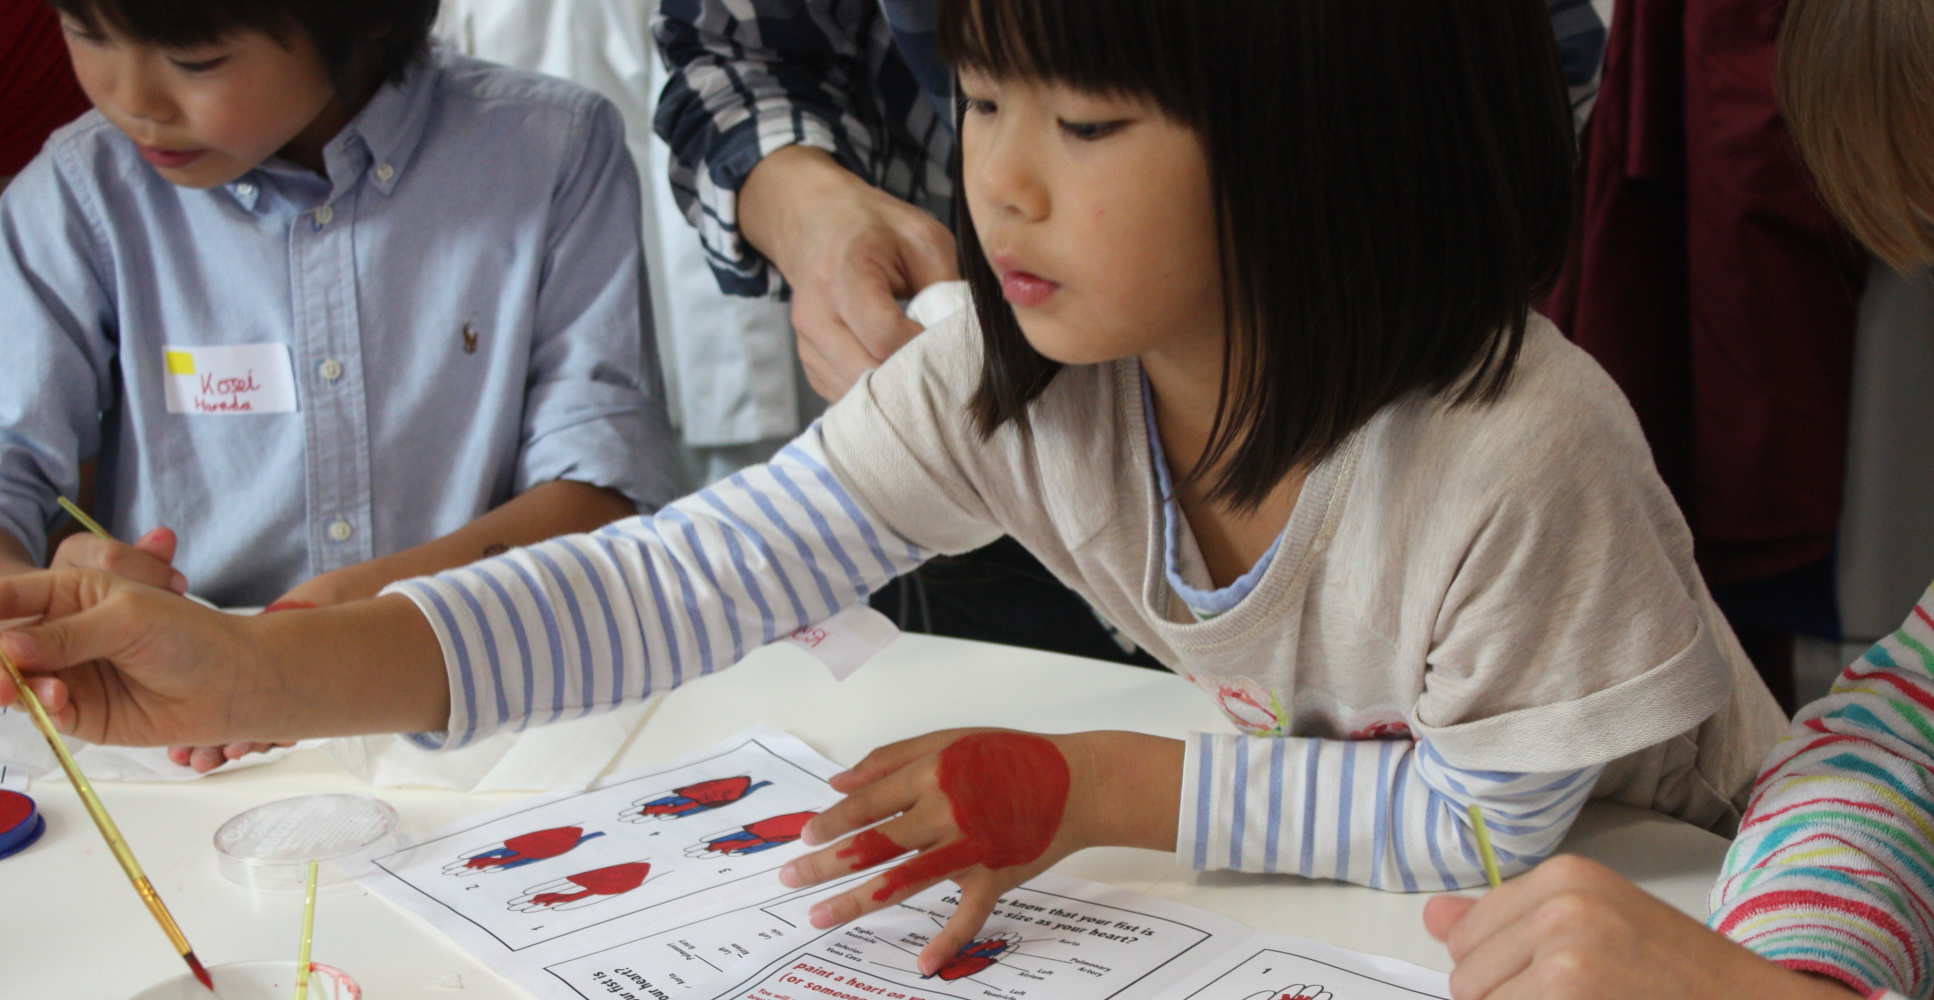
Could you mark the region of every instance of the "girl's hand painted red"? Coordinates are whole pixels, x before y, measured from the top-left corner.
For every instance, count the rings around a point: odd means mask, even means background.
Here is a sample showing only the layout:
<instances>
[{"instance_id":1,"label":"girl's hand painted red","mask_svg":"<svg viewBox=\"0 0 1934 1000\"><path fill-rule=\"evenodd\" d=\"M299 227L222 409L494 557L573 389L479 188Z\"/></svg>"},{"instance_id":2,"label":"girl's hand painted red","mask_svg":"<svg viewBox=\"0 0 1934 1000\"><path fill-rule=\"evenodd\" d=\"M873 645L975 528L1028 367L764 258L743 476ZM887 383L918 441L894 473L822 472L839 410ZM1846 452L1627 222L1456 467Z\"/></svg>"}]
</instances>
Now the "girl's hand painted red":
<instances>
[{"instance_id":1,"label":"girl's hand painted red","mask_svg":"<svg viewBox=\"0 0 1934 1000\"><path fill-rule=\"evenodd\" d=\"M1004 730L953 730L882 747L831 783L848 796L809 824L801 840L817 845L847 837L844 841L789 863L781 873L781 882L794 888L817 884L912 853L911 857L852 890L817 904L810 915L815 927L830 927L892 905L946 879L962 888L957 912L919 955L921 973L930 973L974 938L1003 892L1024 882L1090 842L1084 823L1070 821L1084 815L1095 778L1080 747L1081 735L1051 737Z\"/></svg>"}]
</instances>

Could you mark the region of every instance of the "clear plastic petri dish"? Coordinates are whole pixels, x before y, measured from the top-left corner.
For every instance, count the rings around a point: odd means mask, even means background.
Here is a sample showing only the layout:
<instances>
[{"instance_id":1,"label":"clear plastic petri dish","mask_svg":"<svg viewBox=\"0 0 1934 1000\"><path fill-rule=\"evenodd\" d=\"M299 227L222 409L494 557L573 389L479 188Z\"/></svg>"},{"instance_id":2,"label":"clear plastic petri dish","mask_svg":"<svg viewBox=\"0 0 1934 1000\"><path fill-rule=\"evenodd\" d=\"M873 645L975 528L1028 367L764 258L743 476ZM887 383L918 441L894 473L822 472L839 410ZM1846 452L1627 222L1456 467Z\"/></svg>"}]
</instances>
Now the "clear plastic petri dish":
<instances>
[{"instance_id":1,"label":"clear plastic petri dish","mask_svg":"<svg viewBox=\"0 0 1934 1000\"><path fill-rule=\"evenodd\" d=\"M216 831L213 841L223 875L237 884L256 890L275 891L301 890L306 886L308 862L318 862L318 885L354 880L371 871L373 858L400 847L399 819L392 805L373 797L343 794L317 794L273 801L233 816Z\"/></svg>"}]
</instances>

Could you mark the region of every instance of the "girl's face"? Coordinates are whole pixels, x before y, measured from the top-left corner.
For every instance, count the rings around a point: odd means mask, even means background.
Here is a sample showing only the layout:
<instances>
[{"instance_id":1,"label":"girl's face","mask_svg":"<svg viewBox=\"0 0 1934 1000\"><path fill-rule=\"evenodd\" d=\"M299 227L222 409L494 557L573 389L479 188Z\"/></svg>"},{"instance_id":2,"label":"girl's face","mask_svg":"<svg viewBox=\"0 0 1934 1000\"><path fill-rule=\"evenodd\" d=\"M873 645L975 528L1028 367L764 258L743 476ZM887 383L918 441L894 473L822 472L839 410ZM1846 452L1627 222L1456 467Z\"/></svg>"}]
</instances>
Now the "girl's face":
<instances>
[{"instance_id":1,"label":"girl's face","mask_svg":"<svg viewBox=\"0 0 1934 1000\"><path fill-rule=\"evenodd\" d=\"M1056 84L964 72L960 88L967 103L961 135L965 195L979 239L1029 342L1041 355L1066 364L1086 364L1171 350L1212 350L1219 364L1223 314L1216 230L1206 154L1195 134L1141 100L1087 94Z\"/></svg>"},{"instance_id":2,"label":"girl's face","mask_svg":"<svg viewBox=\"0 0 1934 1000\"><path fill-rule=\"evenodd\" d=\"M167 49L123 38L104 25L92 33L73 20L63 18L64 35L79 82L94 106L138 145L142 154L166 180L185 187L208 188L229 183L286 147L299 145L315 154L297 157L299 162L319 160L320 145L332 136L304 134L324 127L333 135L334 125L321 122L336 92L320 54L302 32L292 32L286 42L259 32L240 32L209 45L188 50Z\"/></svg>"}]
</instances>

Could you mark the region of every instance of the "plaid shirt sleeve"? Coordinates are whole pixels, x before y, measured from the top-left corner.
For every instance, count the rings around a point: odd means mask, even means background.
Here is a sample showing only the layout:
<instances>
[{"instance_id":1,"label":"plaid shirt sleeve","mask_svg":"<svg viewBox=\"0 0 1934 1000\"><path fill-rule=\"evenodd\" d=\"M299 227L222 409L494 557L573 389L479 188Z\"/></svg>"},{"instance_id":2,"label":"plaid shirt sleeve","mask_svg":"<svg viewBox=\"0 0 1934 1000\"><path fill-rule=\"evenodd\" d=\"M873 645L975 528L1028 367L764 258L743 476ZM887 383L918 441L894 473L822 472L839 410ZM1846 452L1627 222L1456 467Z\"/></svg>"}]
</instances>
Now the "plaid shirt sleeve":
<instances>
[{"instance_id":1,"label":"plaid shirt sleeve","mask_svg":"<svg viewBox=\"0 0 1934 1000\"><path fill-rule=\"evenodd\" d=\"M1607 41L1606 27L1590 0L1547 0L1559 51L1561 70L1569 90L1575 121L1581 129L1597 96L1600 70Z\"/></svg>"},{"instance_id":2,"label":"plaid shirt sleeve","mask_svg":"<svg viewBox=\"0 0 1934 1000\"><path fill-rule=\"evenodd\" d=\"M670 75L654 116L654 130L668 145L672 161L670 179L675 198L698 233L722 292L744 296L785 295L785 280L740 234L736 194L755 164L774 151L794 143L822 149L867 181L946 220L952 192L946 168L952 147L951 122L943 117L898 49L922 35L896 28L878 5L862 2L758 0L663 0L652 31Z\"/></svg>"}]
</instances>

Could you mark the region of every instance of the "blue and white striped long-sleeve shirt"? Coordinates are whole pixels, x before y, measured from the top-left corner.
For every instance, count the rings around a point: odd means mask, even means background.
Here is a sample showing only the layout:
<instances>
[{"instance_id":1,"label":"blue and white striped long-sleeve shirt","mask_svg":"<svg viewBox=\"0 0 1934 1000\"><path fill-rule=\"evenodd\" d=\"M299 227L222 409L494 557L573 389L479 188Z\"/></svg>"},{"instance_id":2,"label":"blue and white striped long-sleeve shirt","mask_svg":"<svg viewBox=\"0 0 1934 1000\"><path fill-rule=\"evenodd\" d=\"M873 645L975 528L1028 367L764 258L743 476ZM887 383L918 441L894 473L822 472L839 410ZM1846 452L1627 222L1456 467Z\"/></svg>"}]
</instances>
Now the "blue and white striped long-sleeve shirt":
<instances>
[{"instance_id":1,"label":"blue and white striped long-sleeve shirt","mask_svg":"<svg viewBox=\"0 0 1934 1000\"><path fill-rule=\"evenodd\" d=\"M749 469L648 517L631 518L590 534L561 538L390 589L412 599L432 623L445 657L452 694L447 734L417 738L426 746L462 745L496 730L582 716L726 667L757 646L833 614L934 554L901 539L861 505L829 467L817 425L765 465ZM1549 855L1590 793L1598 768L1558 774L1512 774L1456 769L1422 741L1349 741L1200 734L1188 746L1179 848L1181 858L1197 867L1287 872L1412 891L1478 884L1484 878L1464 817L1473 801L1485 810L1501 862L1515 871Z\"/></svg>"}]
</instances>

